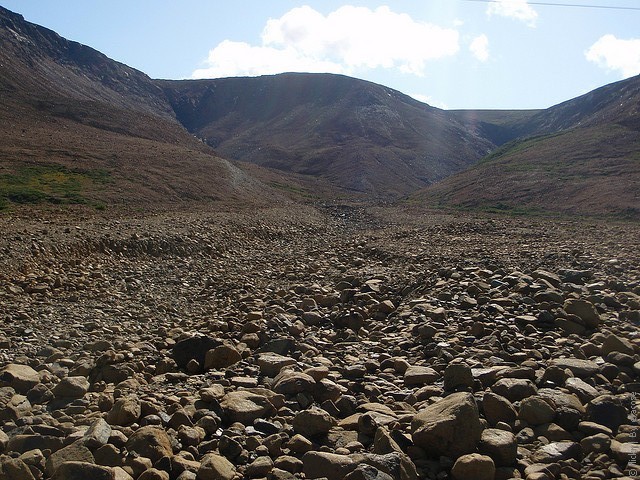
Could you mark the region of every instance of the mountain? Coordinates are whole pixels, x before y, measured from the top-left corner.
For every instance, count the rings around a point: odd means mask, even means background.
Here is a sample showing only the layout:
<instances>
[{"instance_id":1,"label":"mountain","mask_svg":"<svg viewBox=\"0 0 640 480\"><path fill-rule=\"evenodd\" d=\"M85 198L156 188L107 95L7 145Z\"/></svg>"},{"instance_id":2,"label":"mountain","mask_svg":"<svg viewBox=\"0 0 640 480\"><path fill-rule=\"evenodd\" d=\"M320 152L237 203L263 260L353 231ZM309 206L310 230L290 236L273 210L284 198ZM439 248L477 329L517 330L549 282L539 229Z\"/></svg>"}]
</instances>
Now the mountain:
<instances>
[{"instance_id":1,"label":"mountain","mask_svg":"<svg viewBox=\"0 0 640 480\"><path fill-rule=\"evenodd\" d=\"M322 177L349 190L382 196L405 194L467 168L493 149L495 144L469 129L453 115L415 100L395 90L369 82L332 74L291 74L269 76L186 81L164 81L160 82L179 120L187 129L228 158L245 161L286 171Z\"/></svg>"},{"instance_id":2,"label":"mountain","mask_svg":"<svg viewBox=\"0 0 640 480\"><path fill-rule=\"evenodd\" d=\"M518 137L493 152L476 165L412 196L411 201L435 205L507 211L534 212L553 212L588 215L612 215L629 218L640 218L640 75L626 80L607 85L581 96L539 112L510 126L512 134Z\"/></svg>"},{"instance_id":3,"label":"mountain","mask_svg":"<svg viewBox=\"0 0 640 480\"><path fill-rule=\"evenodd\" d=\"M64 39L52 31L25 21L23 17L0 7L0 122L3 126L0 133L0 208L9 201L16 203L46 200L56 203L135 204L166 203L185 199L220 200L257 197L264 194L264 187L188 133L178 121L161 88L145 74L108 58L92 48Z\"/></svg>"},{"instance_id":4,"label":"mountain","mask_svg":"<svg viewBox=\"0 0 640 480\"><path fill-rule=\"evenodd\" d=\"M346 197L373 200L406 198L419 204L500 211L553 212L640 217L640 76L614 83L545 110L511 111L445 111L428 106L390 88L341 75L319 74L285 74L259 77L206 80L153 80L143 73L111 59L89 47L65 39L0 6L0 205L45 201L56 203L87 203L99 206L115 204L146 208L188 200L219 200L236 203L281 201L285 196L301 200L322 200Z\"/></svg>"}]
</instances>

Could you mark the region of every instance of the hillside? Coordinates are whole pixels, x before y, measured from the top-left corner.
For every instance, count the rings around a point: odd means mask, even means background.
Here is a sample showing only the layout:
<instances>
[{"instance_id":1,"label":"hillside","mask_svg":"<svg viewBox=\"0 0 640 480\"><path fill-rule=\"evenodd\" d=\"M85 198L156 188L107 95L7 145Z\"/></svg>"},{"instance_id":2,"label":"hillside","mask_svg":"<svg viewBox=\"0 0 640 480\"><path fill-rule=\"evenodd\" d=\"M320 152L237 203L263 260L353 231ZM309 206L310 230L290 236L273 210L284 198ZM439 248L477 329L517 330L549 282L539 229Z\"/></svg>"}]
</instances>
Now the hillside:
<instances>
[{"instance_id":1,"label":"hillside","mask_svg":"<svg viewBox=\"0 0 640 480\"><path fill-rule=\"evenodd\" d=\"M447 179L412 197L412 201L423 202L433 205L525 212L555 212L586 215L613 215L628 218L640 218L640 75L596 90L538 113L518 126L520 138L504 145L470 169Z\"/></svg>"},{"instance_id":2,"label":"hillside","mask_svg":"<svg viewBox=\"0 0 640 480\"><path fill-rule=\"evenodd\" d=\"M0 204L45 201L56 203L87 203L104 206L113 204L144 205L173 202L187 199L206 200L250 199L265 194L265 188L189 134L178 122L161 89L145 74L115 61L88 47L65 39L50 30L27 22L20 16L0 7L0 122L3 126L0 133Z\"/></svg>"},{"instance_id":3,"label":"hillside","mask_svg":"<svg viewBox=\"0 0 640 480\"><path fill-rule=\"evenodd\" d=\"M293 172L325 178L337 185L356 191L383 196L405 194L448 176L473 164L494 147L491 142L468 129L452 115L417 101L395 90L368 82L338 75L322 74L283 74L271 76L190 81L164 81L160 83L169 98L178 118L186 128L226 157Z\"/></svg>"}]
</instances>

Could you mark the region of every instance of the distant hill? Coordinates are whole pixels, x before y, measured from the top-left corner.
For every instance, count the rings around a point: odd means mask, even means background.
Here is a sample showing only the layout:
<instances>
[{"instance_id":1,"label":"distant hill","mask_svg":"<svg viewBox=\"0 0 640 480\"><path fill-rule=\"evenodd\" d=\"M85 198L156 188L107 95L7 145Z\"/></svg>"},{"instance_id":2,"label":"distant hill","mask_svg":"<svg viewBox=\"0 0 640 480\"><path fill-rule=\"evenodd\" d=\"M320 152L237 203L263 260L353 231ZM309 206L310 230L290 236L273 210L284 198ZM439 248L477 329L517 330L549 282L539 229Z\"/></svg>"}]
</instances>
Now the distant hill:
<instances>
[{"instance_id":1,"label":"distant hill","mask_svg":"<svg viewBox=\"0 0 640 480\"><path fill-rule=\"evenodd\" d=\"M493 143L467 127L453 115L415 100L397 91L377 84L339 75L325 74L282 74L262 77L188 81L166 81L160 82L178 118L189 131L201 138L225 157L298 173L326 178L337 185L356 191L381 196L405 194L444 178L473 164L495 147Z\"/></svg>"},{"instance_id":2,"label":"distant hill","mask_svg":"<svg viewBox=\"0 0 640 480\"><path fill-rule=\"evenodd\" d=\"M50 201L56 203L89 202L97 205L166 203L187 199L211 199L228 200L256 197L264 193L262 186L187 132L178 121L161 88L143 73L117 62L86 46L64 39L52 31L25 21L23 17L0 7L0 152L0 207L12 202Z\"/></svg>"},{"instance_id":3,"label":"distant hill","mask_svg":"<svg viewBox=\"0 0 640 480\"><path fill-rule=\"evenodd\" d=\"M497 211L544 212L591 215L613 215L626 218L640 218L640 75L629 79L608 85L535 114L523 122L519 122L511 132L519 137L497 149L472 168L451 177L413 196L412 201L462 208L477 208Z\"/></svg>"}]
</instances>

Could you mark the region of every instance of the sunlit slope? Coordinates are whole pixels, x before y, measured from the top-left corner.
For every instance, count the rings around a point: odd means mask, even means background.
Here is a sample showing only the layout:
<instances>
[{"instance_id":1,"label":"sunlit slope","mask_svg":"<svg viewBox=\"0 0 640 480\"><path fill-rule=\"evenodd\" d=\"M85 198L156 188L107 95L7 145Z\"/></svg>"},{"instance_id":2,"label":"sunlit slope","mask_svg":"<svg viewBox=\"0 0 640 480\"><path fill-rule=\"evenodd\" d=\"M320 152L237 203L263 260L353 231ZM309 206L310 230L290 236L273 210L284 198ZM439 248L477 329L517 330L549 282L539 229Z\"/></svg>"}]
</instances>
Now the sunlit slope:
<instances>
[{"instance_id":1,"label":"sunlit slope","mask_svg":"<svg viewBox=\"0 0 640 480\"><path fill-rule=\"evenodd\" d=\"M640 218L640 77L633 77L604 87L536 114L518 127L523 135L530 135L505 144L469 170L453 176L411 198L416 201L434 205L523 212L556 212L589 215L612 215L622 217Z\"/></svg>"},{"instance_id":2,"label":"sunlit slope","mask_svg":"<svg viewBox=\"0 0 640 480\"><path fill-rule=\"evenodd\" d=\"M238 168L216 155L214 151L188 133L178 121L162 90L145 74L108 58L92 48L67 40L50 30L25 21L23 17L0 7L0 186L0 208L26 203L85 203L102 207L113 205L145 206L167 204L184 200L221 200L238 201L262 197L266 190Z\"/></svg>"}]
</instances>

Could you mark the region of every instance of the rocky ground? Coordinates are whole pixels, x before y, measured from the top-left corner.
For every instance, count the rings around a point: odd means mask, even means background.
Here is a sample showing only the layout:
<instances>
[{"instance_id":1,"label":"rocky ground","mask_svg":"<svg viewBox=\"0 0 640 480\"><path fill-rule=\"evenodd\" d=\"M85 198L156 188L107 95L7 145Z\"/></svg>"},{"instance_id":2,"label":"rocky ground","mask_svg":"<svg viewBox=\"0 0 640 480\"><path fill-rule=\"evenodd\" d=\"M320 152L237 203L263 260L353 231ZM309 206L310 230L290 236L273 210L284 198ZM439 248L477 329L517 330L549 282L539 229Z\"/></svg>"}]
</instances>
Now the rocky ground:
<instances>
[{"instance_id":1,"label":"rocky ground","mask_svg":"<svg viewBox=\"0 0 640 480\"><path fill-rule=\"evenodd\" d=\"M1 216L0 221L0 420L0 479L262 479L317 478L361 480L416 479L603 479L636 477L639 428L636 416L640 392L640 238L638 224L414 213L398 209L350 207L302 208L291 210L183 213L121 217L111 214Z\"/></svg>"}]
</instances>

